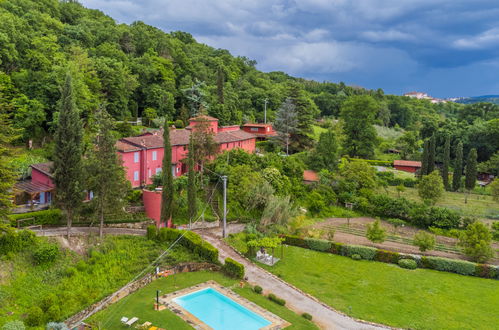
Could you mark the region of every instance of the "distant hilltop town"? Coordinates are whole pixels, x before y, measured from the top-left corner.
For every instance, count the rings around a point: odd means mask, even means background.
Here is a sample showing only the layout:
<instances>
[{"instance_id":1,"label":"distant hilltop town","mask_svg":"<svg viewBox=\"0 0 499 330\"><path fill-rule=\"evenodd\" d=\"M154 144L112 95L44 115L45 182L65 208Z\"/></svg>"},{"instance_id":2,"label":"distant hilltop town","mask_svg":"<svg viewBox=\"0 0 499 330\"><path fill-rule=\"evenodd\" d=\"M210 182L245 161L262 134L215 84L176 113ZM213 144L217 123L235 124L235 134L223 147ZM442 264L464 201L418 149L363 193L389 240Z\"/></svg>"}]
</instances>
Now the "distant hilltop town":
<instances>
[{"instance_id":1,"label":"distant hilltop town","mask_svg":"<svg viewBox=\"0 0 499 330\"><path fill-rule=\"evenodd\" d=\"M446 100L432 97L427 94L428 93L418 92L409 92L404 94L404 96L405 96L418 99L425 99L430 100L431 103L446 103L451 100Z\"/></svg>"}]
</instances>

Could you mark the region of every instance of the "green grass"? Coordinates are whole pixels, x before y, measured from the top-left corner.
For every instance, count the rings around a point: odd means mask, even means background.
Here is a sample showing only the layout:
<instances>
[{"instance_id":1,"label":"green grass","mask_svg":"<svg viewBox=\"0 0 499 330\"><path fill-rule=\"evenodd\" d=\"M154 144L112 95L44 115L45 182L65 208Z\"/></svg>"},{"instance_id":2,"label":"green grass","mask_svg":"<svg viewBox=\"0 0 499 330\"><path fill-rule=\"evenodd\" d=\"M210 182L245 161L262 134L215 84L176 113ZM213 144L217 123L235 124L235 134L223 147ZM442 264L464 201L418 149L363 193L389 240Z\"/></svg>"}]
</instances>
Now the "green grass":
<instances>
[{"instance_id":1,"label":"green grass","mask_svg":"<svg viewBox=\"0 0 499 330\"><path fill-rule=\"evenodd\" d=\"M92 324L101 327L101 329L129 329L120 323L121 317L138 317L140 324L148 321L157 326L168 329L182 330L185 329L192 329L189 325L176 315L168 310L158 312L153 310L153 304L155 300L156 290L161 290L162 294L168 293L192 286L210 280L214 280L220 284L229 287L238 294L268 310L286 320L292 324L288 329L318 329L315 325L293 312L282 306L277 305L266 298L253 292L248 286L241 288L236 285L240 282L226 277L220 273L214 272L202 271L200 272L186 273L175 275L175 278L171 277L158 279L140 290L112 305L108 308L96 314L87 321Z\"/></svg>"},{"instance_id":2,"label":"green grass","mask_svg":"<svg viewBox=\"0 0 499 330\"><path fill-rule=\"evenodd\" d=\"M59 306L61 312L57 320L63 320L73 314L98 301L127 283L138 274L167 247L167 243L162 244L148 240L144 237L132 236L106 236L103 242L89 238L94 247L88 256L81 256L66 250L63 251L55 262L49 264L37 266L33 264L32 252L28 250L15 254L11 254L0 258L0 328L7 320L22 319L32 306L41 306L41 301L49 294L55 295L55 301L51 304ZM173 250L162 262L168 264L199 259L181 246L176 246ZM42 322L54 321L46 316ZM39 238L40 242L46 240Z\"/></svg>"},{"instance_id":3,"label":"green grass","mask_svg":"<svg viewBox=\"0 0 499 330\"><path fill-rule=\"evenodd\" d=\"M491 196L474 194L469 195L467 203L465 203L465 194L457 192L449 192L445 191L441 199L436 204L436 206L444 207L458 211L467 216L475 216L485 218L493 216L499 216L499 204L493 200ZM406 188L406 190L400 194L400 196L410 200L421 202L416 188ZM388 194L393 197L397 197L398 195L395 187L388 187ZM384 188L379 191L385 193Z\"/></svg>"},{"instance_id":4,"label":"green grass","mask_svg":"<svg viewBox=\"0 0 499 330\"><path fill-rule=\"evenodd\" d=\"M406 270L395 265L369 261L355 261L350 258L288 246L284 249L284 258L273 267L261 266L292 284L311 294L332 307L357 318L398 327L417 329L491 329L497 326L497 306L499 306L499 284L497 280L484 279L424 269Z\"/></svg>"}]
</instances>

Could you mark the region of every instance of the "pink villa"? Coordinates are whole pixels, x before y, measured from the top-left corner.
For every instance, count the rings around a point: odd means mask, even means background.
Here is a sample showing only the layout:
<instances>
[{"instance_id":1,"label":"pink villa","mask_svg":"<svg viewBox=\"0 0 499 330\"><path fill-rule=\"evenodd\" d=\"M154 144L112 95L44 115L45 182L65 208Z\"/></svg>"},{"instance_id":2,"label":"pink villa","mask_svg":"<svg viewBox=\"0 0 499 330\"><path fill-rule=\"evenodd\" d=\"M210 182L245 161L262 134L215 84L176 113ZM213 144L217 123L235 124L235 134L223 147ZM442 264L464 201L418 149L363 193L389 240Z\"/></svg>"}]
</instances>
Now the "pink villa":
<instances>
[{"instance_id":1,"label":"pink villa","mask_svg":"<svg viewBox=\"0 0 499 330\"><path fill-rule=\"evenodd\" d=\"M218 119L206 115L189 119L189 126L184 129L170 129L170 140L172 147L172 159L171 170L173 175L178 177L186 173L187 169L186 163L181 161L187 158L190 135L201 122L208 123L209 130L214 134L214 140L219 144L219 152L239 148L251 153L255 153L256 141L256 136L243 130L238 126L218 126ZM118 152L123 160L127 178L135 189L152 183L151 176L161 172L164 153L162 131L157 131L145 133L139 136L123 138L118 141L116 145ZM159 226L161 198L161 191L143 190L143 199L145 210L148 217L154 219Z\"/></svg>"}]
</instances>

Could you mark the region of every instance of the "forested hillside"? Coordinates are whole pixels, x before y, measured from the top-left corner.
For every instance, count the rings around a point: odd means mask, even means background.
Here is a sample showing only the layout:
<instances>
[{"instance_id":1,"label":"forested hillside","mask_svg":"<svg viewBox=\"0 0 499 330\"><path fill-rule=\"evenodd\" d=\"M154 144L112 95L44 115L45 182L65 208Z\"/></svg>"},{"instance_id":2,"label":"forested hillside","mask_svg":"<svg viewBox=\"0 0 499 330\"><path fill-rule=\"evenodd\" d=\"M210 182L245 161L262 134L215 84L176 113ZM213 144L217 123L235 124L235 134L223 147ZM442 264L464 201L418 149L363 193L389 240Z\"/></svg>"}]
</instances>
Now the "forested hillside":
<instances>
[{"instance_id":1,"label":"forested hillside","mask_svg":"<svg viewBox=\"0 0 499 330\"><path fill-rule=\"evenodd\" d=\"M295 78L281 72L262 73L255 68L256 62L244 57L234 57L227 50L217 49L199 43L187 32L165 32L138 21L130 25L117 23L100 11L85 8L76 1L38 0L2 0L0 6L0 107L11 117L14 127L22 129L21 143L31 139L36 146L50 140L57 120L60 91L67 70L71 73L75 82L76 103L87 128L91 128L95 110L104 107L116 120L127 120L142 116L149 125L156 118L164 117L172 121L180 119L185 124L185 120L201 110L220 119L221 124L240 124L246 121L263 121L264 100L268 99L268 118L273 121L276 111L287 97L291 97L299 113L301 141L293 147L293 153L313 144L313 140L302 141L312 134L313 120L328 116L339 118L342 104L354 95L369 94L374 108L374 120L377 125L399 128L404 135L396 142L392 141L385 146L410 149L403 157L419 158L419 141L437 133L437 146L443 145L444 134L451 134L451 146L456 146L458 138L463 141L465 154L472 148L477 148L479 161L486 161L498 147L492 141L499 141L497 122L490 120L498 117L497 106L488 104L486 109L479 105L465 106L453 103L439 104L397 96L385 95L381 89L373 91L347 86L343 83L322 83Z\"/></svg>"}]
</instances>

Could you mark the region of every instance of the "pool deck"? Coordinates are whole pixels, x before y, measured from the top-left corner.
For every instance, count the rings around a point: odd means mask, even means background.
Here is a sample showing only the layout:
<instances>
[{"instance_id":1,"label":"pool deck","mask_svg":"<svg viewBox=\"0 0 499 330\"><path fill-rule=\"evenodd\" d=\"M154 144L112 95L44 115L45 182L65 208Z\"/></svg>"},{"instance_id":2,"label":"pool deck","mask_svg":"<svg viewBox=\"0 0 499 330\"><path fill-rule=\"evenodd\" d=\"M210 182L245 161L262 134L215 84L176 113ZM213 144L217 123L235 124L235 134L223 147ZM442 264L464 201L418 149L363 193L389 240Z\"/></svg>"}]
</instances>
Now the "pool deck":
<instances>
[{"instance_id":1,"label":"pool deck","mask_svg":"<svg viewBox=\"0 0 499 330\"><path fill-rule=\"evenodd\" d=\"M271 324L260 329L263 330L276 330L285 328L291 324L267 310L244 298L227 288L214 281L211 280L185 289L184 289L161 296L159 300L161 304L165 305L170 310L196 329L209 330L213 329L204 323L192 314L172 300L174 299L206 288L213 288L249 310L257 314L271 322Z\"/></svg>"}]
</instances>

